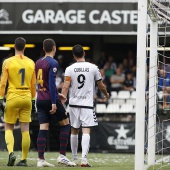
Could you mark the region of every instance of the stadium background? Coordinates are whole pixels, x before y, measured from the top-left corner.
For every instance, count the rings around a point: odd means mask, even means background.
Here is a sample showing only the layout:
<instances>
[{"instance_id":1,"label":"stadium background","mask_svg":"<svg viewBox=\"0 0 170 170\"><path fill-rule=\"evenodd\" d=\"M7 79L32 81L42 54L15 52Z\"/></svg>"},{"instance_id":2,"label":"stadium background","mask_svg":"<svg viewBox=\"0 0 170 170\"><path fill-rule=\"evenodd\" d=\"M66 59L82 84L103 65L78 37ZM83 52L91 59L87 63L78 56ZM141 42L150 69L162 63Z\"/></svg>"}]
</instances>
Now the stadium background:
<instances>
[{"instance_id":1,"label":"stadium background","mask_svg":"<svg viewBox=\"0 0 170 170\"><path fill-rule=\"evenodd\" d=\"M28 44L34 44L35 48L27 48L24 54L36 61L39 57L43 56L42 45L42 41L46 38L53 38L56 42L57 47L66 46L72 46L76 44L79 44L90 47L90 50L86 51L86 57L88 61L96 64L105 71L106 83L110 92L111 96L108 102L103 101L96 88L97 94L95 99L96 103L96 110L99 122L99 126L92 131L91 142L91 147L90 151L101 151L105 150L109 152L134 152L135 142L135 122L135 99L131 96L135 95L136 54L137 30L137 1L133 0L110 0L102 2L101 0L91 2L89 1L59 1L61 2L53 1L7 1L1 1L0 6L0 46L13 43L16 37L22 36L26 39ZM58 48L55 57L62 64L57 78L58 82L55 82L62 86L63 72L68 65L73 62L73 59L71 51L60 51ZM59 22L52 23L46 18L45 13L46 9L51 10L55 13L55 16L60 9L65 15L71 8L75 11L69 16L75 16L76 20L72 23L69 23L65 17L66 23L62 22L61 17ZM53 151L58 149L59 143L56 143L58 136L59 129L58 125L53 125L50 129L48 136L47 150ZM121 83L118 89L111 82L111 77L115 78L115 75L125 79L128 72L132 75L132 88L127 90L124 83ZM36 115L33 115L33 120L30 126L30 130L32 142L31 148L36 150L36 139L38 131L38 124ZM12 48L8 51L0 50L0 63L2 63L4 59L14 54L14 50ZM15 136L15 149L20 149L20 145L21 137L17 126L16 125ZM0 149L5 150L4 137L3 118L2 118L0 138ZM26 16L27 21L24 21L23 14L25 10L30 10L34 11ZM79 18L82 23L78 23L78 14L78 10L83 10L81 14L83 18ZM34 18L34 22L28 19L31 17ZM40 14L36 14L37 10L41 10ZM117 69L122 72L117 75ZM115 112L115 106L119 107ZM111 110L107 109L110 104ZM90 14L93 19L89 19ZM122 105L125 106L124 111ZM127 92L123 93L125 89ZM45 21L41 18L44 17ZM120 92L123 90L122 95Z\"/></svg>"}]
</instances>

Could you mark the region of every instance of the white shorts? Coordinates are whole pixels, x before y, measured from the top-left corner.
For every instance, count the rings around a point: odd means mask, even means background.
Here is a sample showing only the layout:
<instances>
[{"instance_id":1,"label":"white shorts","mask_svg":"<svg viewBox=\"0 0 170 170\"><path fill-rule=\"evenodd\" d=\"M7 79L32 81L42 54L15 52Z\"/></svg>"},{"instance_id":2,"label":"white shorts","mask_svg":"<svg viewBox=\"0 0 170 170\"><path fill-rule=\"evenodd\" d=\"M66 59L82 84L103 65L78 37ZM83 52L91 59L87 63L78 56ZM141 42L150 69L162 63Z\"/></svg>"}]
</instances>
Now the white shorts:
<instances>
[{"instance_id":1,"label":"white shorts","mask_svg":"<svg viewBox=\"0 0 170 170\"><path fill-rule=\"evenodd\" d=\"M98 124L97 118L95 113L93 109L81 108L69 107L70 123L72 127L77 129L81 127L80 126L84 127L88 127L97 126Z\"/></svg>"}]
</instances>

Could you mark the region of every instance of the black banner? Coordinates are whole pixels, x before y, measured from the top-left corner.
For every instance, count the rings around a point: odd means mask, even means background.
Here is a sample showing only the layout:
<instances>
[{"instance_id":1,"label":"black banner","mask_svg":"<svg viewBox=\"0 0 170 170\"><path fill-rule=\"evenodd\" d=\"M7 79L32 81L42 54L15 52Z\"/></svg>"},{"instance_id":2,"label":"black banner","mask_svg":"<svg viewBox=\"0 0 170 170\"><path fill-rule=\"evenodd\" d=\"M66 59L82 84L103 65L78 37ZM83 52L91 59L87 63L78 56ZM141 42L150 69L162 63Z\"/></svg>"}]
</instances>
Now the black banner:
<instances>
[{"instance_id":1,"label":"black banner","mask_svg":"<svg viewBox=\"0 0 170 170\"><path fill-rule=\"evenodd\" d=\"M117 152L126 153L124 152L134 153L135 151L135 123L124 123L104 122L99 122L99 126L94 130L92 131L91 140L91 149L94 150L106 150L110 152ZM156 146L156 153L159 154L169 154L170 152L170 122L165 122L165 123L161 125L157 124L157 133L155 137L156 141L155 148ZM147 140L145 140L145 152L147 152Z\"/></svg>"},{"instance_id":2,"label":"black banner","mask_svg":"<svg viewBox=\"0 0 170 170\"><path fill-rule=\"evenodd\" d=\"M95 137L92 136L92 140L91 147L93 148L95 143L97 143L96 147L102 150L106 150L120 152L134 152L135 150L135 124L133 123L122 123L104 122L99 122L99 125L97 130L98 132L99 133L95 134ZM94 142L94 140L97 140L97 142ZM97 134L97 139L96 137Z\"/></svg>"},{"instance_id":3,"label":"black banner","mask_svg":"<svg viewBox=\"0 0 170 170\"><path fill-rule=\"evenodd\" d=\"M0 34L15 33L27 33L40 34L44 33L49 34L49 33L72 34L107 34L136 34L137 26L137 3L104 3L104 0L103 3L85 3L65 2L61 3L57 2L23 2L3 3L5 2L0 3Z\"/></svg>"}]
</instances>

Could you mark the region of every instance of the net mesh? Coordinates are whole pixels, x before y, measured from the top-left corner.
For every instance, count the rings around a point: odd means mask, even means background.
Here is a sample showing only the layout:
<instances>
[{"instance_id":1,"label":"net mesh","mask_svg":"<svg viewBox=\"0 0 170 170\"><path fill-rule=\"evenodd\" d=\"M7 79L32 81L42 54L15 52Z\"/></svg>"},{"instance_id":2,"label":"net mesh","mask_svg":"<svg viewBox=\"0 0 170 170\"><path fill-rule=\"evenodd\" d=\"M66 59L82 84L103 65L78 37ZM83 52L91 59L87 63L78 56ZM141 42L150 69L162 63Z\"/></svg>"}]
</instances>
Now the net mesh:
<instances>
[{"instance_id":1,"label":"net mesh","mask_svg":"<svg viewBox=\"0 0 170 170\"><path fill-rule=\"evenodd\" d=\"M156 170L167 168L169 167L170 159L169 152L170 154L170 0L148 0L148 23L147 46L147 51L146 56L147 54L148 76L148 87L146 93L146 129L147 131L145 141L145 149L146 155L145 160L145 164L148 165L148 156L154 156L155 161L153 166L149 168ZM149 64L150 60L150 53L149 49L150 45L150 20L158 23L157 32L158 30L157 40L158 42L156 52L157 50L157 60L155 64L156 71L155 75L149 76L149 70L152 69ZM147 153L150 152L148 145L148 141L154 137L156 143L152 144L155 145L155 151L154 155ZM154 135L149 136L148 133L150 129L154 129ZM155 88L155 93L149 94L150 89ZM150 83L150 79L152 79L155 78L154 85ZM149 121L155 122L149 127ZM151 100L155 100L157 102L151 102ZM153 115L148 113L153 112ZM149 104L149 102L152 103L153 104Z\"/></svg>"}]
</instances>

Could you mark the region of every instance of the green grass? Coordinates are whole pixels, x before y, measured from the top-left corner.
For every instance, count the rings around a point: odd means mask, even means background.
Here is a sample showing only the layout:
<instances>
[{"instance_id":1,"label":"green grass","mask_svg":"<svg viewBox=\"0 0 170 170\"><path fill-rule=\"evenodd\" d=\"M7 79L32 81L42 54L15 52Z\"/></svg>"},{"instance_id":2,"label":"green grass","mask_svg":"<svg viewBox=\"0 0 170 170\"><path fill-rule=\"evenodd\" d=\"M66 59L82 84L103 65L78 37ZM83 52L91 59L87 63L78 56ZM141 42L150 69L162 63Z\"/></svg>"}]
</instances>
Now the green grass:
<instances>
[{"instance_id":1,"label":"green grass","mask_svg":"<svg viewBox=\"0 0 170 170\"><path fill-rule=\"evenodd\" d=\"M166 163L169 162L169 155L163 155L165 156L160 155L156 155L156 160L157 160L155 165L148 168L148 170L170 170L170 164ZM161 162L162 158L164 161L165 162Z\"/></svg>"},{"instance_id":2,"label":"green grass","mask_svg":"<svg viewBox=\"0 0 170 170\"><path fill-rule=\"evenodd\" d=\"M148 170L170 170L170 165L166 164L164 164L164 167L160 165L156 165L153 167L148 168ZM161 169L161 167L162 167L162 168Z\"/></svg>"},{"instance_id":3,"label":"green grass","mask_svg":"<svg viewBox=\"0 0 170 170\"><path fill-rule=\"evenodd\" d=\"M134 170L134 154L123 154L105 153L89 153L88 158L89 162L93 167L89 169L91 170ZM61 170L68 170L68 169L72 170L72 169L76 170L80 170L84 169L79 166L77 167L68 167L57 164L56 159L58 157L58 153L54 152L46 152L45 155L46 161L48 161L50 163L55 164L55 167L46 167L40 168L36 167L37 161L37 152L34 152L30 151L28 157L27 162L29 167L15 167L17 166L10 167L6 166L8 159L8 155L7 151L0 151L0 170L10 170L8 169L15 170L50 170L54 169ZM161 168L161 164L151 167L147 170L170 170L170 165L166 164L164 164L162 165L166 167ZM17 158L16 162L18 162L20 160L21 156L21 152L15 152L15 154ZM70 160L71 158L71 153L67 153L67 156ZM81 153L79 153L79 157L81 157Z\"/></svg>"},{"instance_id":4,"label":"green grass","mask_svg":"<svg viewBox=\"0 0 170 170\"><path fill-rule=\"evenodd\" d=\"M94 170L133 170L134 168L134 155L132 154L117 154L109 153L111 154L101 153L89 153L88 158L89 162L93 167L89 169ZM47 152L45 153L45 157L48 162L56 165L56 167L48 167L38 168L36 167L37 161L37 152L29 152L29 155L27 161L29 167L26 168L28 170L37 170L35 169L40 170L40 169L47 170L52 169L63 170L70 169L78 170L82 169L80 166L76 167L68 167L60 165L57 164L56 159L58 157L58 153L52 152ZM25 170L25 168L26 167L18 167L14 166L12 167L8 167L6 166L8 159L8 153L5 151L0 151L0 169L6 170L4 169L19 170ZM17 158L16 162L20 160L21 154L21 152L15 152L15 154ZM71 154L67 152L67 156L70 160L71 158ZM81 157L81 155L79 152L79 157Z\"/></svg>"}]
</instances>

